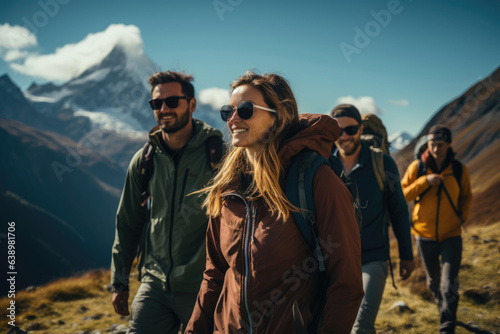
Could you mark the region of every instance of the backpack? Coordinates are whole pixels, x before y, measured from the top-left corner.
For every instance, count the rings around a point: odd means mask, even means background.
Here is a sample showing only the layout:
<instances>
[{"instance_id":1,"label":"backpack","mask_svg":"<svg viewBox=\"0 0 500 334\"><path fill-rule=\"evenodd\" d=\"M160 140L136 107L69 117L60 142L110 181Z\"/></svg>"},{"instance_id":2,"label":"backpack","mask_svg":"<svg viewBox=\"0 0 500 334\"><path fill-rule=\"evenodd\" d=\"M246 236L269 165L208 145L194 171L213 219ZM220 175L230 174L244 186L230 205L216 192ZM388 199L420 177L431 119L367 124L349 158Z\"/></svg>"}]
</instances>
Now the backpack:
<instances>
[{"instance_id":1,"label":"backpack","mask_svg":"<svg viewBox=\"0 0 500 334\"><path fill-rule=\"evenodd\" d=\"M362 114L361 116L364 129L361 138L368 146L381 149L385 153L389 155L390 142L389 143L386 129L379 117L374 114Z\"/></svg>"},{"instance_id":2,"label":"backpack","mask_svg":"<svg viewBox=\"0 0 500 334\"><path fill-rule=\"evenodd\" d=\"M153 173L154 166L153 161L155 150L151 140L149 140L143 147L140 165L140 182L142 202L141 206L145 205L150 196L148 189L149 180L150 180ZM215 170L222 158L223 154L223 142L221 137L217 136L212 136L205 140L207 159L210 163L211 170Z\"/></svg>"},{"instance_id":3,"label":"backpack","mask_svg":"<svg viewBox=\"0 0 500 334\"><path fill-rule=\"evenodd\" d=\"M325 164L329 166L344 183L352 195L358 227L361 231L361 215L357 187L354 181L343 172L342 163L335 155L331 154L328 160L316 152L307 149L300 152L293 160L286 174L285 193L288 199L293 205L302 209L300 212L292 212L292 215L301 234L306 241L315 253L318 264L321 290L326 292L328 280L326 276L326 270L322 253L319 241L317 237L316 222L316 213L314 205L313 190L313 181L317 168L321 165ZM298 306L295 301L293 308L293 315L295 327L298 333L317 332L321 321L321 312L315 317L308 332L305 328ZM326 294L322 294L321 306L321 310L323 309L326 301Z\"/></svg>"},{"instance_id":4,"label":"backpack","mask_svg":"<svg viewBox=\"0 0 500 334\"><path fill-rule=\"evenodd\" d=\"M416 144L414 148L414 158L418 160L420 160L421 156L425 151L427 148L427 141L428 143L427 135L423 135L425 136L420 137Z\"/></svg>"},{"instance_id":5,"label":"backpack","mask_svg":"<svg viewBox=\"0 0 500 334\"><path fill-rule=\"evenodd\" d=\"M302 209L300 212L292 212L293 217L299 230L306 241L315 252L317 257L320 272L325 271L324 261L319 242L317 238L316 227L316 212L314 204L313 191L313 181L316 171L320 165L325 164L329 166L344 183L351 194L353 198L353 203L355 210L358 227L361 231L361 215L359 203L359 198L355 182L349 177L344 174L341 162L337 157L331 154L328 160L316 152L307 149L302 151L295 157L286 174L285 193L289 201L294 205Z\"/></svg>"},{"instance_id":6,"label":"backpack","mask_svg":"<svg viewBox=\"0 0 500 334\"><path fill-rule=\"evenodd\" d=\"M384 193L385 177L385 172L383 158L383 153L390 155L389 151L390 143L388 142L387 131L380 118L374 114L362 114L363 132L360 139L370 148L370 155L375 177L380 188Z\"/></svg>"}]
</instances>

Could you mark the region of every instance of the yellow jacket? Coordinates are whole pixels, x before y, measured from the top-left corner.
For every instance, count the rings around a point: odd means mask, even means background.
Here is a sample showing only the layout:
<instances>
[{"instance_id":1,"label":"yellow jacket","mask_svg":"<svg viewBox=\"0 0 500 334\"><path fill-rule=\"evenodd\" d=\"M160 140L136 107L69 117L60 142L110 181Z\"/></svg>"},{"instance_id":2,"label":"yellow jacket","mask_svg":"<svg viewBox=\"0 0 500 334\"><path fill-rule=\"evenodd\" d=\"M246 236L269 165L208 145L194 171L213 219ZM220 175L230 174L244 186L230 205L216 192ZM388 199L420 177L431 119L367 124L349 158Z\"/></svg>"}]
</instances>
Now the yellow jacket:
<instances>
[{"instance_id":1,"label":"yellow jacket","mask_svg":"<svg viewBox=\"0 0 500 334\"><path fill-rule=\"evenodd\" d=\"M420 198L420 201L415 203L412 218L412 233L417 236L423 237L437 241L442 241L461 234L461 224L460 220L454 211L444 191L440 190L440 198L438 207L438 186L431 187L427 182L426 175L421 176L417 180L418 168L418 159L411 163L406 171L401 183L404 195L408 202L420 195L429 188L425 195ZM441 174L444 178L444 185L448 192L456 208L460 212L464 222L468 219L472 197L469 175L467 168L463 164L461 182L460 188L454 174L451 162ZM428 167L427 174L433 173Z\"/></svg>"}]
</instances>

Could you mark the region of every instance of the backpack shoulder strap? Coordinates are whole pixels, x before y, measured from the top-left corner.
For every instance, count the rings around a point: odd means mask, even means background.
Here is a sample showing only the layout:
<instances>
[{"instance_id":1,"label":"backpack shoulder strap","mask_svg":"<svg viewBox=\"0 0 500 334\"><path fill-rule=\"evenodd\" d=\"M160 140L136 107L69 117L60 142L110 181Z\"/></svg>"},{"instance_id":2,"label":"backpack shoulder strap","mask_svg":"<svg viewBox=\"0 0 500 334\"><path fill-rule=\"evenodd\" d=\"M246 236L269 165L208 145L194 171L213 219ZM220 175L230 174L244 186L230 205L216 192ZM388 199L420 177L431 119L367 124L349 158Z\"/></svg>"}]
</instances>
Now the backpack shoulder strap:
<instances>
[{"instance_id":1,"label":"backpack shoulder strap","mask_svg":"<svg viewBox=\"0 0 500 334\"><path fill-rule=\"evenodd\" d=\"M323 164L329 164L328 160L317 153L313 151L306 150L299 153L295 158L288 170L286 178L285 192L289 201L295 206L301 208L300 212L292 212L292 215L299 230L302 235L311 248L314 249L318 257L319 271L325 271L324 261L319 243L317 239L316 230L316 219L313 194L313 184L314 176L318 167Z\"/></svg>"},{"instance_id":2,"label":"backpack shoulder strap","mask_svg":"<svg viewBox=\"0 0 500 334\"><path fill-rule=\"evenodd\" d=\"M377 182L382 192L384 191L385 185L385 174L384 163L383 158L384 160L384 154L382 150L377 148L371 147L370 148L370 152L371 160L375 176L377 180Z\"/></svg>"},{"instance_id":3,"label":"backpack shoulder strap","mask_svg":"<svg viewBox=\"0 0 500 334\"><path fill-rule=\"evenodd\" d=\"M463 167L462 163L455 159L452 162L452 167L454 176L459 186L460 192L461 190L461 180L463 171Z\"/></svg>"},{"instance_id":4,"label":"backpack shoulder strap","mask_svg":"<svg viewBox=\"0 0 500 334\"><path fill-rule=\"evenodd\" d=\"M387 204L388 198L387 189L385 186L385 175L384 154L383 150L378 148L370 147L370 151L372 164L373 168L377 181L382 192L383 214L383 218L385 226L383 228L383 232L388 241L388 235L387 237L388 230L387 230L391 223L390 216L389 218ZM393 287L397 290L394 277L393 268L391 257L389 257L389 261L390 273L392 281Z\"/></svg>"},{"instance_id":5,"label":"backpack shoulder strap","mask_svg":"<svg viewBox=\"0 0 500 334\"><path fill-rule=\"evenodd\" d=\"M417 179L427 174L427 167L425 163L420 159L418 159L417 174ZM421 199L431 188L432 187L428 187L427 189L418 196L415 199L415 203L418 203Z\"/></svg>"},{"instance_id":6,"label":"backpack shoulder strap","mask_svg":"<svg viewBox=\"0 0 500 334\"><path fill-rule=\"evenodd\" d=\"M418 159L417 175L417 179L426 174L427 172L427 167L424 162L420 159Z\"/></svg>"},{"instance_id":7,"label":"backpack shoulder strap","mask_svg":"<svg viewBox=\"0 0 500 334\"><path fill-rule=\"evenodd\" d=\"M222 159L223 153L223 141L221 137L219 136L210 136L205 142L206 146L207 160L209 161L211 169L215 170L217 166Z\"/></svg>"},{"instance_id":8,"label":"backpack shoulder strap","mask_svg":"<svg viewBox=\"0 0 500 334\"><path fill-rule=\"evenodd\" d=\"M154 168L153 159L155 152L155 148L150 139L144 146L142 151L140 163L140 182L142 203L144 204L150 196L148 189L149 180L150 180L153 173Z\"/></svg>"}]
</instances>

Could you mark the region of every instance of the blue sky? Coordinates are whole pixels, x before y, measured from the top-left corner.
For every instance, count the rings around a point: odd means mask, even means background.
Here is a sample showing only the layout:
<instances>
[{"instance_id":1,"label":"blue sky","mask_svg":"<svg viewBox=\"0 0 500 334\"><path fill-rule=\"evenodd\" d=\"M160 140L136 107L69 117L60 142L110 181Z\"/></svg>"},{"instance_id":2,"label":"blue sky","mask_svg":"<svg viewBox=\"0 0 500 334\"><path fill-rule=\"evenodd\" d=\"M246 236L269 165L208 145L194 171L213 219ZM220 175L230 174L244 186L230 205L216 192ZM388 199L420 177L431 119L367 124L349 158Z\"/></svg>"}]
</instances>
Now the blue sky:
<instances>
[{"instance_id":1,"label":"blue sky","mask_svg":"<svg viewBox=\"0 0 500 334\"><path fill-rule=\"evenodd\" d=\"M145 52L162 70L173 69L194 73L197 92L214 87L227 89L229 84L245 71L252 68L261 73L274 71L288 79L297 98L301 112L326 113L339 103L351 101L362 110L379 112L390 134L401 130L416 135L433 114L476 82L492 73L500 64L500 1L394 1L277 1L241 0L124 1L63 0L17 1L3 0L0 4L0 26L23 27L29 31L31 39L16 49L21 56L16 59L11 52L14 47L0 35L0 74L7 73L24 90L32 82L42 83L49 81L51 69L47 67L46 74L35 76L21 73L11 67L13 63L23 64L28 55L49 55L68 44L78 44L89 35L105 31L112 23L138 27Z\"/></svg>"}]
</instances>

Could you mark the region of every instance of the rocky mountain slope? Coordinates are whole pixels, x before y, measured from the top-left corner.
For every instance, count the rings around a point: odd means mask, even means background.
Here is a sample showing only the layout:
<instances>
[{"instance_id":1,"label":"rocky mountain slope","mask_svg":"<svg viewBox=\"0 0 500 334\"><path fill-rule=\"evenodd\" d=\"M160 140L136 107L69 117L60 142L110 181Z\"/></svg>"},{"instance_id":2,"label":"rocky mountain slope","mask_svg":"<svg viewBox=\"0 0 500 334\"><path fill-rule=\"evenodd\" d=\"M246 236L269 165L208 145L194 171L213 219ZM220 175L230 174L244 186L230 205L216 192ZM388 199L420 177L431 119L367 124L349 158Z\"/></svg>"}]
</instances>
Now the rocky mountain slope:
<instances>
[{"instance_id":1,"label":"rocky mountain slope","mask_svg":"<svg viewBox=\"0 0 500 334\"><path fill-rule=\"evenodd\" d=\"M109 266L109 255L114 233L114 218L124 178L124 172L118 165L92 151L92 141L97 141L98 137L87 136L87 141L76 143L69 138L50 132L40 130L15 121L0 119L0 176L0 219L5 222L16 222L16 259L18 275L17 285L19 288L44 282L48 280L74 273L84 269ZM6 247L6 243L2 243L2 248Z\"/></svg>"}]
</instances>

